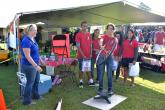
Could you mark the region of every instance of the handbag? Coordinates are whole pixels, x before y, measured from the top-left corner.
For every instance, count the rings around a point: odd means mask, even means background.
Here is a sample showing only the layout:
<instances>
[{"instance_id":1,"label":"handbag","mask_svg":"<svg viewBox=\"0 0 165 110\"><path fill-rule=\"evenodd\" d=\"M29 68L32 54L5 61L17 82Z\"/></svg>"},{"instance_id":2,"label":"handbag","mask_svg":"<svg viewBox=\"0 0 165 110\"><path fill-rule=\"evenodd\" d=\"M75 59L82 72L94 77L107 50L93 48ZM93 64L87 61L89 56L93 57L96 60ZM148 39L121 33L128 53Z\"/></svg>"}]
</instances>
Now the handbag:
<instances>
[{"instance_id":1,"label":"handbag","mask_svg":"<svg viewBox=\"0 0 165 110\"><path fill-rule=\"evenodd\" d=\"M139 62L136 62L134 66L132 63L129 63L129 73L128 71L129 75L130 76L134 77L139 76L140 69L139 64Z\"/></svg>"},{"instance_id":2,"label":"handbag","mask_svg":"<svg viewBox=\"0 0 165 110\"><path fill-rule=\"evenodd\" d=\"M91 60L89 59L83 59L82 64L82 70L83 72L87 72L91 71Z\"/></svg>"},{"instance_id":3,"label":"handbag","mask_svg":"<svg viewBox=\"0 0 165 110\"><path fill-rule=\"evenodd\" d=\"M118 64L118 60L117 62L114 58L113 60L112 69L113 71L117 70Z\"/></svg>"}]
</instances>

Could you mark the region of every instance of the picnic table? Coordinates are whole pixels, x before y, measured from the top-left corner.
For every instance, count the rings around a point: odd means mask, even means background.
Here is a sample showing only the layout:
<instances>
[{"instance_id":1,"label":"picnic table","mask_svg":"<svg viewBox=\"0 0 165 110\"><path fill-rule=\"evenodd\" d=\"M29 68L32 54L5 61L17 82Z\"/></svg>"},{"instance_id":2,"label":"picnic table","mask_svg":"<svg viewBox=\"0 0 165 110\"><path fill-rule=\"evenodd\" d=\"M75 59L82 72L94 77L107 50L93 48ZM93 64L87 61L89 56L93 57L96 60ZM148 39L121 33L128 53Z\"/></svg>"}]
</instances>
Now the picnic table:
<instances>
[{"instance_id":1,"label":"picnic table","mask_svg":"<svg viewBox=\"0 0 165 110\"><path fill-rule=\"evenodd\" d=\"M147 68L156 72L165 71L163 67L164 67L165 64L162 62L162 59L165 58L165 53L155 52L150 52L150 54L147 50L147 52L141 51L139 51L139 55L141 64L141 67Z\"/></svg>"}]
</instances>

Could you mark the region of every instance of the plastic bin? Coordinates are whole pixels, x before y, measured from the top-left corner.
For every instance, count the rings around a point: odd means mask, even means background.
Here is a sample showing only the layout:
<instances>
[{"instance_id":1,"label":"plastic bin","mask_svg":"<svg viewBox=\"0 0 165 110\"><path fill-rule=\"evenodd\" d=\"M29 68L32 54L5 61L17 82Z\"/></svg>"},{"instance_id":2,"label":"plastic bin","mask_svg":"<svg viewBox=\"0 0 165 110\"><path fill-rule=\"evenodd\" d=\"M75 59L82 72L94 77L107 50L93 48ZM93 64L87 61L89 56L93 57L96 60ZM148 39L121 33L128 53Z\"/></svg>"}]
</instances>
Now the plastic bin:
<instances>
[{"instance_id":1,"label":"plastic bin","mask_svg":"<svg viewBox=\"0 0 165 110\"><path fill-rule=\"evenodd\" d=\"M2 61L8 59L9 51L10 50L0 50L0 60Z\"/></svg>"}]
</instances>

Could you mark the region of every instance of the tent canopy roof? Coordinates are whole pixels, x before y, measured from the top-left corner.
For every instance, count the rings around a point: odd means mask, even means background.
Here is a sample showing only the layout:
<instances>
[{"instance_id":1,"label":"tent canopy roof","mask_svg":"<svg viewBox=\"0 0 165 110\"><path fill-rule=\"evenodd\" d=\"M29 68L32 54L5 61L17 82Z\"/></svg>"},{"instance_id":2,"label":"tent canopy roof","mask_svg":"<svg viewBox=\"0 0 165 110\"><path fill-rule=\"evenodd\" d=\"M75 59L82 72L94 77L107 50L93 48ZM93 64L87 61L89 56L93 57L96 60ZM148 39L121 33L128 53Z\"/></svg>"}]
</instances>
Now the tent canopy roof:
<instances>
[{"instance_id":1,"label":"tent canopy roof","mask_svg":"<svg viewBox=\"0 0 165 110\"><path fill-rule=\"evenodd\" d=\"M49 10L36 12L32 12L20 13L18 14L21 14L20 19L20 24L27 24L31 23L44 22L46 26L51 27L64 27L79 26L81 21L85 20L87 21L89 25L101 25L106 24L110 22L116 24L121 24L136 23L155 22L163 22L165 21L165 17L160 15L149 12L138 8L139 7L128 2L118 1L119 2L114 2L97 5L85 6L80 7L76 8L65 9L57 10Z\"/></svg>"}]
</instances>

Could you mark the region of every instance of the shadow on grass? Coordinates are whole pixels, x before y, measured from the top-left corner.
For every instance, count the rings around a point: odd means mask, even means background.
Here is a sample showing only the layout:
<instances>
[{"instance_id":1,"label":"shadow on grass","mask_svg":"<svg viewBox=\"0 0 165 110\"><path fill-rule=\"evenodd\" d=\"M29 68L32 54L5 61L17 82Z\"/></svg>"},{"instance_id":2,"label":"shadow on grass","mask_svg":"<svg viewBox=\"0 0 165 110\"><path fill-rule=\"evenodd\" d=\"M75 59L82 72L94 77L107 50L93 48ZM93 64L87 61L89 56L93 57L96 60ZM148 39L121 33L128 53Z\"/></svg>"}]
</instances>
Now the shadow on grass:
<instances>
[{"instance_id":1,"label":"shadow on grass","mask_svg":"<svg viewBox=\"0 0 165 110\"><path fill-rule=\"evenodd\" d=\"M140 76L139 77L145 80L147 80L157 83L161 83L165 81L165 77L164 79L165 76L165 73L158 73L157 71L157 73L150 70L145 69L141 69Z\"/></svg>"}]
</instances>

